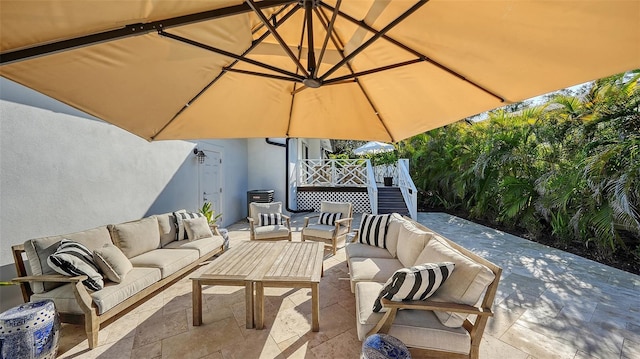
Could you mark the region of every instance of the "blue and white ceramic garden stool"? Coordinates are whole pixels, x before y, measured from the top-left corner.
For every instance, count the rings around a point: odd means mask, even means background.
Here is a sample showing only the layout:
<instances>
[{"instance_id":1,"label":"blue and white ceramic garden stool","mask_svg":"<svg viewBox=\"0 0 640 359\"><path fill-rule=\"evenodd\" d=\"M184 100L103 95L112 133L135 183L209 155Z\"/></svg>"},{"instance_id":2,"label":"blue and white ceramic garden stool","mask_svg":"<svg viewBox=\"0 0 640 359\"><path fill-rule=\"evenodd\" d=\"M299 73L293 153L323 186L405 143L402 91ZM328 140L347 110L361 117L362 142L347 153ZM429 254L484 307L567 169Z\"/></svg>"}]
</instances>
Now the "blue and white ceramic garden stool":
<instances>
[{"instance_id":1,"label":"blue and white ceramic garden stool","mask_svg":"<svg viewBox=\"0 0 640 359\"><path fill-rule=\"evenodd\" d=\"M364 339L362 347L362 359L410 359L411 355L404 343L395 337L385 334L374 334Z\"/></svg>"},{"instance_id":2,"label":"blue and white ceramic garden stool","mask_svg":"<svg viewBox=\"0 0 640 359\"><path fill-rule=\"evenodd\" d=\"M0 314L0 359L55 359L58 349L60 322L53 302L49 300L30 302L10 309Z\"/></svg>"}]
</instances>

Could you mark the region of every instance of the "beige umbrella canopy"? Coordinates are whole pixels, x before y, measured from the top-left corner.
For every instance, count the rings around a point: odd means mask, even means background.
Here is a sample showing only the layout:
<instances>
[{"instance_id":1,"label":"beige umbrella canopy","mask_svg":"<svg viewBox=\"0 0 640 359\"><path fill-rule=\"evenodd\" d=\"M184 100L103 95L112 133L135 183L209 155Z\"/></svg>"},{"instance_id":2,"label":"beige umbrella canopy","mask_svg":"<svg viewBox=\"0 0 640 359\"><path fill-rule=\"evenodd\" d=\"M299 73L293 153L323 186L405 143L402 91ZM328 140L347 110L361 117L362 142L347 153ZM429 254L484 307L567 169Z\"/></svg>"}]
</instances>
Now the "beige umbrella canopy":
<instances>
[{"instance_id":1,"label":"beige umbrella canopy","mask_svg":"<svg viewBox=\"0 0 640 359\"><path fill-rule=\"evenodd\" d=\"M40 1L0 0L0 75L59 100L149 140L210 138L297 137L396 141L496 107L583 82L640 67L640 2L627 0L587 1L384 1L380 0L340 1L303 0L299 1L169 0L90 1L44 0Z\"/></svg>"}]
</instances>

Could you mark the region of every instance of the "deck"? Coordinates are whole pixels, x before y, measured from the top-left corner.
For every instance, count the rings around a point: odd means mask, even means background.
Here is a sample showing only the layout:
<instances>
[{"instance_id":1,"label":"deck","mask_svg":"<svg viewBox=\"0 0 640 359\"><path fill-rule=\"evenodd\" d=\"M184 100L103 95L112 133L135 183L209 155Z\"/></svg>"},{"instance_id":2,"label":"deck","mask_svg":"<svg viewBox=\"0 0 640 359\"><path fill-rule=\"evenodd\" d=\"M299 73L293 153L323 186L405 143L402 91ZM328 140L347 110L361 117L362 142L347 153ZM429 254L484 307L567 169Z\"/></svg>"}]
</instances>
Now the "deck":
<instances>
[{"instance_id":1,"label":"deck","mask_svg":"<svg viewBox=\"0 0 640 359\"><path fill-rule=\"evenodd\" d=\"M480 357L485 359L608 358L640 358L640 277L590 260L441 213L418 213L418 221L503 267L503 274L494 306L495 317L490 320L481 345ZM218 286L202 289L209 294L204 301L204 326L192 327L191 302L191 283L188 276L128 314L101 330L99 347L89 352L82 326L63 324L59 355L63 358L204 358L217 359L240 358L358 358L361 345L355 330L355 301L349 286L344 250L340 248L336 256L326 255L324 262L325 275L320 284L320 332L311 332L311 294L309 289L265 288L265 330L245 329L244 292L242 288ZM249 239L248 222L241 221L229 227L232 245ZM294 242L299 240L304 215L293 215Z\"/></svg>"}]
</instances>

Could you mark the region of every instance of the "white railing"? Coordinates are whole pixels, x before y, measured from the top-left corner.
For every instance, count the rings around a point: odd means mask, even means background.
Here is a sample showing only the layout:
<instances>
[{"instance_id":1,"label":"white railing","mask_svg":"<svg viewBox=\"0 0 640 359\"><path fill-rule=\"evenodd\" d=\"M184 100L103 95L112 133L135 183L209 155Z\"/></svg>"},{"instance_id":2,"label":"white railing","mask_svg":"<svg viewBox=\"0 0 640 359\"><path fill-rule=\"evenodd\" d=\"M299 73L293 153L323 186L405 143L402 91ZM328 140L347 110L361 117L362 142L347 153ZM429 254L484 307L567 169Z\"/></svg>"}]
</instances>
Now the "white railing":
<instances>
[{"instance_id":1,"label":"white railing","mask_svg":"<svg viewBox=\"0 0 640 359\"><path fill-rule=\"evenodd\" d=\"M370 204L372 214L378 214L378 191L375 177L373 168L369 160L366 160L367 179L367 188Z\"/></svg>"},{"instance_id":2,"label":"white railing","mask_svg":"<svg viewBox=\"0 0 640 359\"><path fill-rule=\"evenodd\" d=\"M409 163L408 159L399 159L397 166L397 176L398 186L402 193L411 218L417 221L417 190L413 182L409 173Z\"/></svg>"},{"instance_id":3,"label":"white railing","mask_svg":"<svg viewBox=\"0 0 640 359\"><path fill-rule=\"evenodd\" d=\"M363 187L368 186L367 169L369 167L368 160L358 159L310 159L306 160L299 160L298 173L298 184L304 186L350 186Z\"/></svg>"}]
</instances>

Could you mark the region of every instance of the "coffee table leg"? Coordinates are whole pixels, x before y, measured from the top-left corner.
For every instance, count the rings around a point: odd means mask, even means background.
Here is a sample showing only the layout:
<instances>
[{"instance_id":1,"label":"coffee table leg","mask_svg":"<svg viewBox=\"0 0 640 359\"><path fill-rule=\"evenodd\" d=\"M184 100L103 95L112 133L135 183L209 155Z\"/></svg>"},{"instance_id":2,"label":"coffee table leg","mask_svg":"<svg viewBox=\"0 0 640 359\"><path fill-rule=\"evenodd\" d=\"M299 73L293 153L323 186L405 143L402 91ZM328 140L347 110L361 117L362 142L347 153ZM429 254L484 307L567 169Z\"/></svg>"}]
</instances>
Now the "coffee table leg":
<instances>
[{"instance_id":1,"label":"coffee table leg","mask_svg":"<svg viewBox=\"0 0 640 359\"><path fill-rule=\"evenodd\" d=\"M197 280L192 280L192 300L193 322L193 326L200 326L202 323L202 292L201 283Z\"/></svg>"},{"instance_id":2,"label":"coffee table leg","mask_svg":"<svg viewBox=\"0 0 640 359\"><path fill-rule=\"evenodd\" d=\"M255 303L256 307L255 312L256 329L261 331L264 327L264 287L262 282L255 282L256 290L256 296Z\"/></svg>"},{"instance_id":3,"label":"coffee table leg","mask_svg":"<svg viewBox=\"0 0 640 359\"><path fill-rule=\"evenodd\" d=\"M253 282L249 281L245 281L245 297L246 325L246 329L250 329L254 327L254 312L253 289Z\"/></svg>"},{"instance_id":4,"label":"coffee table leg","mask_svg":"<svg viewBox=\"0 0 640 359\"><path fill-rule=\"evenodd\" d=\"M319 283L311 283L312 297L312 332L319 332Z\"/></svg>"}]
</instances>

